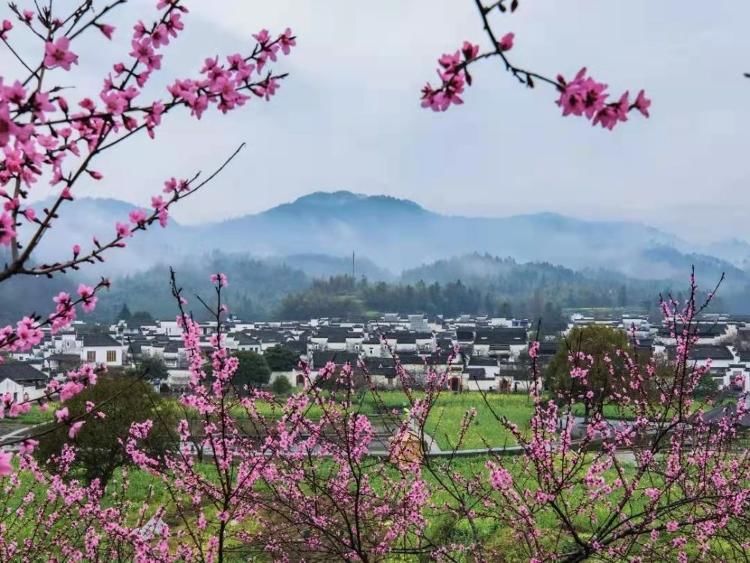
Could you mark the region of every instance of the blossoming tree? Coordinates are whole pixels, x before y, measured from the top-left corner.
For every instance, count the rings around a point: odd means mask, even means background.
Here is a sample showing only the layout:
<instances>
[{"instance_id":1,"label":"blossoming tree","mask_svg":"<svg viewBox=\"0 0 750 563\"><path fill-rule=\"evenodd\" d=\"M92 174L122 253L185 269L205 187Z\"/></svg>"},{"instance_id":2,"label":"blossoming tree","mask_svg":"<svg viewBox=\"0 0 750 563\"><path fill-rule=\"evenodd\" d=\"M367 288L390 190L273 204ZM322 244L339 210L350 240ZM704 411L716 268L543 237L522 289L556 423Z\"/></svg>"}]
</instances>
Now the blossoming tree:
<instances>
[{"instance_id":1,"label":"blossoming tree","mask_svg":"<svg viewBox=\"0 0 750 563\"><path fill-rule=\"evenodd\" d=\"M273 71L269 66L296 45L290 29L275 37L265 29L254 35L254 43L247 52L206 58L196 77L175 78L160 96L149 99L144 90L162 69L163 52L183 31L188 10L181 0L159 0L150 20L136 22L128 34L130 47L103 78L101 90L72 98L66 93L79 62L86 56L75 48L84 33L110 41L117 32L107 19L127 0L96 4L90 0L77 3L33 3L26 9L10 3L10 18L2 20L0 40L17 64L18 73L0 76L0 202L0 250L4 250L4 263L0 271L0 284L13 277L56 276L104 261L107 252L126 246L128 239L158 224L166 228L171 207L210 182L241 149L242 145L210 175L167 179L161 192L154 195L146 209L136 209L113 226L112 236L102 241L95 238L88 244L71 241L70 253L50 263L38 263L33 253L69 206L75 205L76 187L86 182L106 182L104 173L96 167L99 157L139 134L155 138L159 128L173 112L186 111L198 120L207 111L233 112L254 99L271 99L285 75ZM68 447L58 461L59 475L51 476L39 469L31 456L37 441L30 437L21 443L18 462L24 475L47 487L46 500L34 504L34 487L26 483L26 492L20 495L24 506L8 515L8 506L22 490L20 477L14 473L13 455L0 451L0 476L12 475L4 485L6 496L0 532L0 552L3 560L40 557L47 550L72 559L83 557L66 537L91 537L85 526L103 516L93 508L100 494L96 487L62 483L75 451ZM45 326L55 333L70 325L81 311L87 313L95 309L100 291L110 286L105 278L92 287L81 283L75 296L63 292L52 298L53 311L46 315L30 314L14 324L0 328L0 362L4 353L28 351L42 340ZM48 399L59 397L63 402L95 382L100 368L89 365L68 373L64 382L50 381L39 406L46 409ZM93 404L86 415L73 420L64 406L55 413L57 423L68 427L71 441L84 424L93 423L100 411ZM5 395L0 404L0 417L15 417L30 410L31 402ZM51 204L40 212L29 201L35 187L46 182L56 191ZM12 539L13 526L23 526L31 536L21 543ZM20 49L14 37L22 33L37 49ZM84 527L72 531L59 523L64 520ZM88 499L87 509L77 502Z\"/></svg>"},{"instance_id":2,"label":"blossoming tree","mask_svg":"<svg viewBox=\"0 0 750 563\"><path fill-rule=\"evenodd\" d=\"M158 99L145 99L144 88L162 68L162 51L181 34L188 9L178 0L159 0L154 21L136 23L130 35L131 48L103 79L102 89L93 96L74 99L65 96L66 84L80 59L75 50L76 40L84 34L100 34L103 40L112 39L115 29L106 19L125 0L118 0L97 8L92 1L84 1L66 13L57 13L52 5L23 10L10 3L15 22L3 19L0 38L22 71L19 77L0 77L0 147L4 153L0 166L0 246L9 252L0 273L0 283L14 276L54 276L104 261L106 252L126 246L129 238L158 224L166 228L170 207L209 183L243 147L239 147L220 168L204 179L198 173L189 179L168 178L161 193L152 196L149 209L136 209L114 225L112 236L104 242L93 238L89 245L71 244L70 254L50 263L36 263L33 253L69 205L74 205L75 187L84 182L101 182L105 175L95 168L98 158L136 135L145 134L152 138L167 115L184 109L197 119L212 108L226 114L241 107L254 98L270 100L286 75L275 73L267 67L282 54L288 54L296 41L290 30L274 38L265 29L254 36L255 44L248 54L229 54L222 63L218 56L206 58L197 77L175 79ZM81 310L88 313L95 308L99 292L110 284L104 278L95 286L79 285L76 297L63 292L53 298L54 311L45 317L36 314L25 317L16 324L0 328L0 352L23 352L41 342L43 327L50 327L53 333L69 325ZM47 395L62 392L64 398L95 381L95 373L89 371L72 374L63 388L54 381L47 390ZM29 203L33 188L45 181L57 191L52 203L40 213ZM25 33L37 42L39 54L34 60L13 47L14 33ZM5 399L0 416L15 416L30 408L29 403Z\"/></svg>"}]
</instances>

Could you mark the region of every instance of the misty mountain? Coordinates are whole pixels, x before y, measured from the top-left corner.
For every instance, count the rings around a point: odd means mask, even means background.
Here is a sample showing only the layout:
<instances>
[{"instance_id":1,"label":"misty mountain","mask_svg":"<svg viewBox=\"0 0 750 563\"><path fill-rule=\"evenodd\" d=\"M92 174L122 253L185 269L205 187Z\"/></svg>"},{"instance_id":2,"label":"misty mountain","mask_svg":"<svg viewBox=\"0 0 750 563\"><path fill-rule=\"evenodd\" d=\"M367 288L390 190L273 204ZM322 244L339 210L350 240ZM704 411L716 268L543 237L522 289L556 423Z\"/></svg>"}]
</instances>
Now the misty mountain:
<instances>
[{"instance_id":1,"label":"misty mountain","mask_svg":"<svg viewBox=\"0 0 750 563\"><path fill-rule=\"evenodd\" d=\"M473 252L512 256L520 261L548 261L576 268L605 267L620 270L639 277L642 270L639 260L641 251L655 245L677 245L680 241L674 236L637 223L584 221L550 213L494 218L477 218L442 215L428 211L411 201L381 196L366 196L345 192L312 194L262 213L215 224L207 228L205 235L231 241L243 240L243 250L258 254L290 254L308 252L343 255L355 252L393 270L401 270L422 262L429 262L450 256Z\"/></svg>"},{"instance_id":2,"label":"misty mountain","mask_svg":"<svg viewBox=\"0 0 750 563\"><path fill-rule=\"evenodd\" d=\"M390 272L399 272L419 264L474 252L512 257L519 262L547 262L575 269L609 270L637 279L685 279L693 260L699 259L698 276L704 264L712 276L718 270L731 271L731 277L744 275L737 266L749 245L740 241L717 243L710 250L694 247L673 235L638 222L616 221L587 221L548 212L495 218L450 216L431 212L412 201L384 196L365 196L346 191L331 192L316 192L263 212L215 223L192 226L181 225L171 220L168 229L154 228L144 235L133 237L127 249L110 253L105 273L113 276L129 273L215 251L246 254L261 258L273 258L316 277L351 272L348 256L356 254L356 271L373 279L389 279ZM94 233L103 241L113 232L115 221L124 221L133 206L116 200L83 198L71 205L56 226L58 236L49 236L35 258L42 261L69 251L69 240L85 245Z\"/></svg>"}]
</instances>

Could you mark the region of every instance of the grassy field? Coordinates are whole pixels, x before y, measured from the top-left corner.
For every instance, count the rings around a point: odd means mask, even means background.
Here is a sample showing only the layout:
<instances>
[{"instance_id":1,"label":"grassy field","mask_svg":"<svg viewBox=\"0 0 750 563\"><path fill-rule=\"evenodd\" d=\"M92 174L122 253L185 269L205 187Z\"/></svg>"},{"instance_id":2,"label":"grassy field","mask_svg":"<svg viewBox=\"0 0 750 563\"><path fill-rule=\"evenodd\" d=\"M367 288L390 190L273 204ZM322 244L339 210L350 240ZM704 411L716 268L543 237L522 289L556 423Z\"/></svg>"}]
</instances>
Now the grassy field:
<instances>
[{"instance_id":1,"label":"grassy field","mask_svg":"<svg viewBox=\"0 0 750 563\"><path fill-rule=\"evenodd\" d=\"M514 445L516 441L510 432L495 418L504 416L516 424L523 431L527 430L534 406L526 394L513 395L487 394L485 400L480 392L466 392L458 394L444 392L439 397L429 416L425 430L435 441L442 450L452 449L456 444L464 415L471 408L476 409L477 415L470 427L460 449L471 449ZM400 415L410 404L402 391L380 391L376 393L366 392L357 397L353 410L369 416L390 416L394 412ZM262 414L270 416L280 415L280 410L275 410L269 405L259 404L259 410ZM313 406L307 413L310 419L318 419L321 415L320 408ZM419 392L413 395L419 397ZM243 415L238 411L237 416Z\"/></svg>"},{"instance_id":2,"label":"grassy field","mask_svg":"<svg viewBox=\"0 0 750 563\"><path fill-rule=\"evenodd\" d=\"M507 418L518 426L521 431L529 430L529 421L533 412L533 405L528 395L506 395L492 394L486 395L486 401L479 392L467 392L460 394L442 394L429 416L425 430L433 437L441 449L452 449L456 444L463 417L469 409L476 408L477 414L469 428L460 449L469 449L515 445L516 441L512 434L497 420L495 415Z\"/></svg>"}]
</instances>

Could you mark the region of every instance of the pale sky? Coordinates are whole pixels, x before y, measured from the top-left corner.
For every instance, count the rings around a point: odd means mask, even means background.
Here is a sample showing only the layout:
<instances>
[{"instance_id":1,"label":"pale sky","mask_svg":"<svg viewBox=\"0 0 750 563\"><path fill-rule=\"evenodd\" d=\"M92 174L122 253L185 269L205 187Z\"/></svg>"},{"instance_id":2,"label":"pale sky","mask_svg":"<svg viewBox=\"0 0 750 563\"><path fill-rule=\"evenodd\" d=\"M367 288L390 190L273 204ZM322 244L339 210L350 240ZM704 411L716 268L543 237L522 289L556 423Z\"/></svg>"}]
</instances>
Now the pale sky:
<instances>
[{"instance_id":1,"label":"pale sky","mask_svg":"<svg viewBox=\"0 0 750 563\"><path fill-rule=\"evenodd\" d=\"M644 88L653 100L651 120L635 116L612 133L591 126L581 119L560 117L552 88L525 89L492 60L474 68L475 84L464 94L466 104L439 115L419 107L419 90L426 80L434 81L437 56L456 49L465 38L487 47L473 0L380 0L372 3L347 0L195 0L186 21L187 32L167 50L165 78L195 75L206 55L233 53L250 45L250 34L264 27L279 32L290 25L298 37L298 48L276 68L291 74L272 103L254 101L226 117L215 112L201 121L171 117L154 143L145 138L130 143L100 167L107 181L78 192L144 204L165 177L211 169L244 140L249 145L227 172L174 213L181 222L200 222L261 211L313 191L343 189L412 199L432 210L450 214L498 216L549 210L578 217L640 220L696 241L731 236L750 239L747 141L750 112L750 81L741 75L750 69L750 3L734 0L693 3L680 0L522 0L517 14L496 18L497 33L516 32L513 61L542 73L572 75L583 65L615 94ZM96 95L103 69L125 51L133 20L149 15L154 1L134 0L112 23L118 27L114 44L109 49L79 50L78 90Z\"/></svg>"}]
</instances>

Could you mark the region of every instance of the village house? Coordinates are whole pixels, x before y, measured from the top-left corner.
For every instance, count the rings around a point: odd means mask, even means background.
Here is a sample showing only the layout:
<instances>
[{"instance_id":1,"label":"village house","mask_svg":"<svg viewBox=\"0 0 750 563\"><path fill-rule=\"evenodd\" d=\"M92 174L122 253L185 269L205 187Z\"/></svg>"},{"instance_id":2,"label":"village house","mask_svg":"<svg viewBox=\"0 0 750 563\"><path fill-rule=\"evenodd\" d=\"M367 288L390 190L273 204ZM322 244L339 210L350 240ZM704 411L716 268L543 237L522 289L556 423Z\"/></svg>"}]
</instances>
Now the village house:
<instances>
[{"instance_id":1,"label":"village house","mask_svg":"<svg viewBox=\"0 0 750 563\"><path fill-rule=\"evenodd\" d=\"M473 343L473 350L475 355L489 357L503 357L507 359L517 359L528 347L527 331L522 328L495 328L489 329L477 330L475 336Z\"/></svg>"},{"instance_id":2,"label":"village house","mask_svg":"<svg viewBox=\"0 0 750 563\"><path fill-rule=\"evenodd\" d=\"M28 363L23 362L7 361L0 364L0 395L8 394L14 401L28 401L37 399L44 396L44 388L48 380L47 376L37 368Z\"/></svg>"},{"instance_id":3,"label":"village house","mask_svg":"<svg viewBox=\"0 0 750 563\"><path fill-rule=\"evenodd\" d=\"M81 348L80 355L82 362L100 364L110 366L124 366L123 360L126 347L107 334L93 333L88 334L83 334L81 338Z\"/></svg>"}]
</instances>

